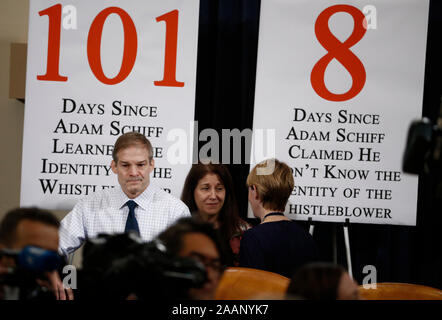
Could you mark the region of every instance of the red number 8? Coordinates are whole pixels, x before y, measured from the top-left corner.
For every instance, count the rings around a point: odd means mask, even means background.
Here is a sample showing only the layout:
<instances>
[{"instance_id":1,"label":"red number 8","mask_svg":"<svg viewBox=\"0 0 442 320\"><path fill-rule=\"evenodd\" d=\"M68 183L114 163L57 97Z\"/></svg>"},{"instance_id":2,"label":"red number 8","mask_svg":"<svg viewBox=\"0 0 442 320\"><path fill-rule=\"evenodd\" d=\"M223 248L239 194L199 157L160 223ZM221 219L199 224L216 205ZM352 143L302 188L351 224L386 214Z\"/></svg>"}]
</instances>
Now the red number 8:
<instances>
[{"instance_id":1,"label":"red number 8","mask_svg":"<svg viewBox=\"0 0 442 320\"><path fill-rule=\"evenodd\" d=\"M349 49L362 39L366 31L363 25L365 17L361 11L354 6L346 5L335 5L324 10L318 17L315 24L315 33L320 44L329 52L317 62L313 68L311 74L311 84L316 93L323 98L330 101L345 101L354 98L364 87L366 79L366 74L365 69L361 61ZM340 62L350 74L352 78L352 86L346 93L340 94L336 94L329 91L326 86L324 80L324 74L327 66L333 58ZM345 12L350 14L354 20L354 28L352 33L346 41L340 42L331 32L328 26L328 22L331 16L338 12Z\"/></svg>"}]
</instances>

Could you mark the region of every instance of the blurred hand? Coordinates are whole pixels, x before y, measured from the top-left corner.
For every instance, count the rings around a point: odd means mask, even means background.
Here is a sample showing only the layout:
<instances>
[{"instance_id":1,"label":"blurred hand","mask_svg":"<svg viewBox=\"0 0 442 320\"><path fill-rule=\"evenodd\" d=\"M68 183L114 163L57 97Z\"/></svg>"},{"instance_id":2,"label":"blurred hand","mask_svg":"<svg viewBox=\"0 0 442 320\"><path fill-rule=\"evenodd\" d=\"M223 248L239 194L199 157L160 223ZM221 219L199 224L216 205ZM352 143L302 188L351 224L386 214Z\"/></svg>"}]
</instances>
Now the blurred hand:
<instances>
[{"instance_id":1,"label":"blurred hand","mask_svg":"<svg viewBox=\"0 0 442 320\"><path fill-rule=\"evenodd\" d=\"M74 300L74 296L73 291L71 288L64 288L64 286L59 276L58 272L55 270L51 272L46 272L45 274L47 278L47 281L39 280L36 281L41 285L46 287L52 291L53 291L56 297L56 300Z\"/></svg>"}]
</instances>

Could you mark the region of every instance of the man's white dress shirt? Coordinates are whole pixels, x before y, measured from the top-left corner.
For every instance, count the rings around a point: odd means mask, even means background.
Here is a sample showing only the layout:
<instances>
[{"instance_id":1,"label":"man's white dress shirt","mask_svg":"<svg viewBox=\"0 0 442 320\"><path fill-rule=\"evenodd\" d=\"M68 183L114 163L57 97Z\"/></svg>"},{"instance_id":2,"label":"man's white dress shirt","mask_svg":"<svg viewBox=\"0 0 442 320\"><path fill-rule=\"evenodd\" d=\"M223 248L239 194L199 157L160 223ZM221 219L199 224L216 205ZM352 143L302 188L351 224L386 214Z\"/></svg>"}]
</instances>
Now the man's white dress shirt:
<instances>
[{"instance_id":1,"label":"man's white dress shirt","mask_svg":"<svg viewBox=\"0 0 442 320\"><path fill-rule=\"evenodd\" d=\"M102 233L111 234L124 233L126 222L129 212L126 202L130 200L119 185L118 187L97 192L90 196L78 202L70 213L61 221L59 249L60 253L66 256L81 246L86 239L95 237ZM182 217L190 217L190 212L186 205L180 200L172 196L166 192L150 184L143 193L133 200L138 204L135 210L135 215L139 226L141 238L145 241L150 241L178 219Z\"/></svg>"}]
</instances>

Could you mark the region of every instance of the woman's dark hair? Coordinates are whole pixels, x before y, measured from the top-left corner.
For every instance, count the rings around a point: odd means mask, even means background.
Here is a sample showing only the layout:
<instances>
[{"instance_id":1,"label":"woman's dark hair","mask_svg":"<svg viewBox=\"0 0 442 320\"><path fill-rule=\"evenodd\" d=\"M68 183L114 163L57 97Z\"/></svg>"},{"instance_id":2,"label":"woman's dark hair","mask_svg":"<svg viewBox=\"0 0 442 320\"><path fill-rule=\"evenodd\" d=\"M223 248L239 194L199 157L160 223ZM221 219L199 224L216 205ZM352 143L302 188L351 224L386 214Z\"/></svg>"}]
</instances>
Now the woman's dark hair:
<instances>
[{"instance_id":1,"label":"woman's dark hair","mask_svg":"<svg viewBox=\"0 0 442 320\"><path fill-rule=\"evenodd\" d=\"M297 297L309 300L337 300L338 288L342 275L346 272L344 268L338 265L327 263L312 263L304 266L297 270L293 276L288 287L287 292L287 297Z\"/></svg>"},{"instance_id":2,"label":"woman's dark hair","mask_svg":"<svg viewBox=\"0 0 442 320\"><path fill-rule=\"evenodd\" d=\"M227 167L222 164L205 164L199 163L197 164L193 164L186 178L182 192L181 199L188 207L191 213L194 214L198 212L198 209L194 197L194 192L199 181L208 174L216 174L224 186L226 193L224 203L218 216L219 229L219 233L224 237L227 242L241 229L241 220L239 217L236 199L234 192L233 181L230 173Z\"/></svg>"}]
</instances>

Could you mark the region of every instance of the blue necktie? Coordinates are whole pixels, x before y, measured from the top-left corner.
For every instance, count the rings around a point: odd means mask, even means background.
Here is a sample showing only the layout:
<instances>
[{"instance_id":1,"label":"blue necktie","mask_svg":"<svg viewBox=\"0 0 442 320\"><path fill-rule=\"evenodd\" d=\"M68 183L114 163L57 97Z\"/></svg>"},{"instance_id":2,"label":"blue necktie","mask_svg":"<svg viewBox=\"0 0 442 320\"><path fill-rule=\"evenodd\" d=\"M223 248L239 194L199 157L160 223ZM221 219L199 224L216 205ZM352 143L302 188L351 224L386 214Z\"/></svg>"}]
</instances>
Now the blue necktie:
<instances>
[{"instance_id":1,"label":"blue necktie","mask_svg":"<svg viewBox=\"0 0 442 320\"><path fill-rule=\"evenodd\" d=\"M125 233L130 232L128 231L133 231L137 232L138 236L140 234L138 224L135 215L135 208L137 205L135 201L131 200L130 200L126 202L126 203L129 209L129 212L128 217L126 223L125 229Z\"/></svg>"}]
</instances>

